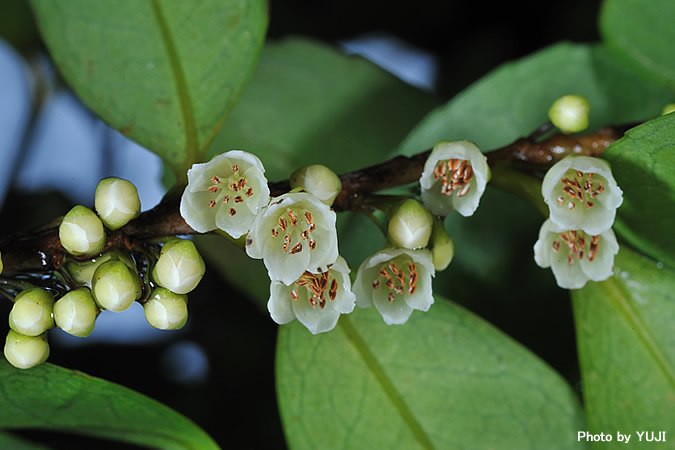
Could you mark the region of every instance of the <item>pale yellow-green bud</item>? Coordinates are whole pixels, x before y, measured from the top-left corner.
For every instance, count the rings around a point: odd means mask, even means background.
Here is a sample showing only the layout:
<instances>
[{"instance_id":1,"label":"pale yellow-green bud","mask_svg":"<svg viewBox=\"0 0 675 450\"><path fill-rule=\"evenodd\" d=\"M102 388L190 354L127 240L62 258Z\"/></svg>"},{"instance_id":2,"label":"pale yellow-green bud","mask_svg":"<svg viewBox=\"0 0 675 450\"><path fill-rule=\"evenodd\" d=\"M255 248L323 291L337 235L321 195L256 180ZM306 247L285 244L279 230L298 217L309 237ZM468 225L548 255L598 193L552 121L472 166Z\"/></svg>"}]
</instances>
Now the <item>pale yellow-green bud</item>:
<instances>
[{"instance_id":1,"label":"pale yellow-green bud","mask_svg":"<svg viewBox=\"0 0 675 450\"><path fill-rule=\"evenodd\" d=\"M430 212L419 202L413 199L407 199L398 206L389 221L388 228L388 232L392 243L401 248L416 249L426 247L432 232L433 218Z\"/></svg>"},{"instance_id":2,"label":"pale yellow-green bud","mask_svg":"<svg viewBox=\"0 0 675 450\"><path fill-rule=\"evenodd\" d=\"M187 296L174 293L165 288L160 287L153 290L152 295L148 301L144 304L144 310L147 321L152 327L165 330L176 329L180 329L185 325L188 316L187 303Z\"/></svg>"},{"instance_id":3,"label":"pale yellow-green bud","mask_svg":"<svg viewBox=\"0 0 675 450\"><path fill-rule=\"evenodd\" d=\"M140 297L142 290L140 278L136 272L131 270L123 261L108 261L99 266L95 273L92 281L93 285L92 291L95 301L101 308L117 312L125 310L136 300Z\"/></svg>"},{"instance_id":4,"label":"pale yellow-green bud","mask_svg":"<svg viewBox=\"0 0 675 450\"><path fill-rule=\"evenodd\" d=\"M665 115L675 112L675 103L670 103L672 104L668 104L663 108L662 112L662 115Z\"/></svg>"},{"instance_id":5,"label":"pale yellow-green bud","mask_svg":"<svg viewBox=\"0 0 675 450\"><path fill-rule=\"evenodd\" d=\"M111 230L119 229L140 214L141 205L137 189L131 182L118 178L112 177L101 180L98 185L95 192L95 208L104 224Z\"/></svg>"},{"instance_id":6,"label":"pale yellow-green bud","mask_svg":"<svg viewBox=\"0 0 675 450\"><path fill-rule=\"evenodd\" d=\"M163 246L160 256L153 270L153 278L158 285L168 289L173 292L179 294L186 294L194 290L201 280L205 272L205 264L201 256L194 245L191 241L176 238L169 241Z\"/></svg>"},{"instance_id":7,"label":"pale yellow-green bud","mask_svg":"<svg viewBox=\"0 0 675 450\"><path fill-rule=\"evenodd\" d=\"M47 339L46 333L36 336L27 336L10 330L7 336L4 348L4 354L8 362L18 369L26 369L31 368L46 361L49 355L50 351Z\"/></svg>"},{"instance_id":8,"label":"pale yellow-green bud","mask_svg":"<svg viewBox=\"0 0 675 450\"><path fill-rule=\"evenodd\" d=\"M582 131L588 127L590 104L584 97L577 95L565 95L555 101L549 110L549 118L554 125L564 133L572 133Z\"/></svg>"},{"instance_id":9,"label":"pale yellow-green bud","mask_svg":"<svg viewBox=\"0 0 675 450\"><path fill-rule=\"evenodd\" d=\"M77 205L70 210L63 219L59 229L59 238L64 248L71 254L75 255L96 254L103 250L105 242L105 234L102 223L98 216L91 210L81 205Z\"/></svg>"},{"instance_id":10,"label":"pale yellow-green bud","mask_svg":"<svg viewBox=\"0 0 675 450\"><path fill-rule=\"evenodd\" d=\"M25 290L18 294L9 315L9 322L10 328L17 332L27 336L38 336L54 326L54 321L52 316L54 301L52 295L43 289L37 288Z\"/></svg>"},{"instance_id":11,"label":"pale yellow-green bud","mask_svg":"<svg viewBox=\"0 0 675 450\"><path fill-rule=\"evenodd\" d=\"M132 260L127 252L119 249L111 249L100 255L87 261L68 261L66 264L66 268L72 278L77 284L91 288L93 275L98 267L105 262L113 260L120 260L133 270L135 268L135 264Z\"/></svg>"},{"instance_id":12,"label":"pale yellow-green bud","mask_svg":"<svg viewBox=\"0 0 675 450\"><path fill-rule=\"evenodd\" d=\"M290 178L290 184L291 188L301 187L307 192L313 195L326 205L331 206L339 193L342 189L342 185L338 176L330 169L322 165L316 164L303 167L295 171Z\"/></svg>"},{"instance_id":13,"label":"pale yellow-green bud","mask_svg":"<svg viewBox=\"0 0 675 450\"><path fill-rule=\"evenodd\" d=\"M83 337L89 336L93 330L97 316L99 311L93 298L91 292L88 288L81 288L69 292L59 299L54 305L54 319L57 326L67 333L74 336Z\"/></svg>"},{"instance_id":14,"label":"pale yellow-green bud","mask_svg":"<svg viewBox=\"0 0 675 450\"><path fill-rule=\"evenodd\" d=\"M447 232L445 228L442 220L436 220L434 224L431 240L431 245L432 261L436 271L442 271L446 269L452 261L454 254L454 244Z\"/></svg>"},{"instance_id":15,"label":"pale yellow-green bud","mask_svg":"<svg viewBox=\"0 0 675 450\"><path fill-rule=\"evenodd\" d=\"M1 251L0 253L0 274L2 273L4 266L2 260Z\"/></svg>"}]
</instances>

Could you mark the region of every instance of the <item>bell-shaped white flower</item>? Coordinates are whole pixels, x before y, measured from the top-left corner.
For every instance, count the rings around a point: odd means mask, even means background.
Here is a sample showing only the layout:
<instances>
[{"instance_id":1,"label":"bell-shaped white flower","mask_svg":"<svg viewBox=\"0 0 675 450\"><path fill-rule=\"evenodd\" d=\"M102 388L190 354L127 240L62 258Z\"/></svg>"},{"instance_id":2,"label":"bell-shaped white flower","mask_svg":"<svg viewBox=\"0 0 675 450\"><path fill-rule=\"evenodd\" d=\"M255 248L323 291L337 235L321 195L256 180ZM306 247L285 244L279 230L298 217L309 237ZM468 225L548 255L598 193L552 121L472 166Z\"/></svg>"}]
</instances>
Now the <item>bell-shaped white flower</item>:
<instances>
[{"instance_id":1,"label":"bell-shaped white flower","mask_svg":"<svg viewBox=\"0 0 675 450\"><path fill-rule=\"evenodd\" d=\"M205 263L192 241L176 238L164 244L159 258L153 269L153 278L157 284L168 289L177 294L186 294L194 290L201 280L205 273Z\"/></svg>"},{"instance_id":2,"label":"bell-shaped white flower","mask_svg":"<svg viewBox=\"0 0 675 450\"><path fill-rule=\"evenodd\" d=\"M4 349L4 354L7 361L15 367L21 369L26 369L31 368L44 362L49 358L50 350L46 333L36 336L28 336L18 333L11 329L6 338Z\"/></svg>"},{"instance_id":3,"label":"bell-shaped white flower","mask_svg":"<svg viewBox=\"0 0 675 450\"><path fill-rule=\"evenodd\" d=\"M313 195L328 206L332 206L333 202L342 189L342 185L339 177L332 170L325 166L317 164L306 166L296 170L289 179L291 188L295 188L299 187Z\"/></svg>"},{"instance_id":4,"label":"bell-shaped white flower","mask_svg":"<svg viewBox=\"0 0 675 450\"><path fill-rule=\"evenodd\" d=\"M614 233L610 228L597 235L588 234L581 230L567 230L558 226L548 218L542 226L539 233L539 238L534 246L534 253L535 261L540 267L545 268L551 267L558 285L566 289L577 289L583 287L589 280L596 281L603 281L611 276L615 256L618 252L619 246Z\"/></svg>"},{"instance_id":5,"label":"bell-shaped white flower","mask_svg":"<svg viewBox=\"0 0 675 450\"><path fill-rule=\"evenodd\" d=\"M177 294L167 289L159 287L153 290L151 296L144 305L145 318L152 327L164 330L180 329L184 326L188 318L187 299L186 295Z\"/></svg>"},{"instance_id":6,"label":"bell-shaped white flower","mask_svg":"<svg viewBox=\"0 0 675 450\"><path fill-rule=\"evenodd\" d=\"M327 270L327 265L335 263L338 256L336 224L336 214L326 205L308 192L287 193L275 198L257 215L246 240L246 251L250 257L258 259L262 258L272 280L291 285L306 271L319 273Z\"/></svg>"},{"instance_id":7,"label":"bell-shaped white flower","mask_svg":"<svg viewBox=\"0 0 675 450\"><path fill-rule=\"evenodd\" d=\"M125 225L140 214L141 204L137 189L134 184L126 180L113 177L102 179L97 186L95 193L95 208L104 224L111 230L115 230Z\"/></svg>"},{"instance_id":8,"label":"bell-shaped white flower","mask_svg":"<svg viewBox=\"0 0 675 450\"><path fill-rule=\"evenodd\" d=\"M297 318L311 333L315 334L332 330L335 326L340 315L350 313L355 307L355 297L351 290L348 265L342 257L338 257L335 263L329 266L328 270L320 273L313 273L307 270L292 284L288 286L278 281L272 281L270 291L270 298L268 302L268 309L274 321L280 324L286 324Z\"/></svg>"},{"instance_id":9,"label":"bell-shaped white flower","mask_svg":"<svg viewBox=\"0 0 675 450\"><path fill-rule=\"evenodd\" d=\"M573 155L564 158L549 169L542 182L542 195L549 208L551 220L560 228L564 230L573 230L582 229L586 234L597 235L611 228L614 222L617 208L623 203L623 192L617 185L607 161L594 157Z\"/></svg>"},{"instance_id":10,"label":"bell-shaped white flower","mask_svg":"<svg viewBox=\"0 0 675 450\"><path fill-rule=\"evenodd\" d=\"M81 205L77 205L70 210L64 217L59 227L59 238L62 245L69 253L75 255L96 254L103 250L105 243L105 234L102 222L94 212L87 208Z\"/></svg>"},{"instance_id":11,"label":"bell-shaped white flower","mask_svg":"<svg viewBox=\"0 0 675 450\"><path fill-rule=\"evenodd\" d=\"M553 124L564 133L573 133L582 131L588 127L590 108L588 100L581 96L577 95L566 95L557 99L552 105L548 113L550 119Z\"/></svg>"},{"instance_id":12,"label":"bell-shaped white flower","mask_svg":"<svg viewBox=\"0 0 675 450\"><path fill-rule=\"evenodd\" d=\"M9 315L9 322L10 328L21 334L28 336L37 336L54 327L53 311L54 301L52 295L45 290L40 288L32 288L20 292L16 297L12 308Z\"/></svg>"},{"instance_id":13,"label":"bell-shaped white flower","mask_svg":"<svg viewBox=\"0 0 675 450\"><path fill-rule=\"evenodd\" d=\"M248 232L257 213L269 200L269 190L262 163L255 155L239 150L232 150L214 157L207 163L195 164L188 171L188 184L181 198L180 212L187 224L195 230L202 233L214 230L217 228L237 239Z\"/></svg>"},{"instance_id":14,"label":"bell-shaped white flower","mask_svg":"<svg viewBox=\"0 0 675 450\"><path fill-rule=\"evenodd\" d=\"M471 216L478 207L480 199L484 192L490 176L489 168L486 157L474 143L467 141L457 141L455 142L441 142L436 145L425 163L424 169L420 179L421 193L421 198L426 207L434 214L444 216L456 209L462 216Z\"/></svg>"},{"instance_id":15,"label":"bell-shaped white flower","mask_svg":"<svg viewBox=\"0 0 675 450\"><path fill-rule=\"evenodd\" d=\"M398 206L390 219L388 223L388 233L389 237L395 246L411 249L421 248L426 247L430 239L433 227L433 218L430 212L420 203L414 199L407 199Z\"/></svg>"},{"instance_id":16,"label":"bell-shaped white flower","mask_svg":"<svg viewBox=\"0 0 675 450\"><path fill-rule=\"evenodd\" d=\"M427 311L434 302L432 291L432 278L435 274L430 250L410 250L398 248L385 248L367 259L362 263L358 270L354 286L358 307L368 307L374 305L385 321L389 325L406 323L413 310Z\"/></svg>"},{"instance_id":17,"label":"bell-shaped white flower","mask_svg":"<svg viewBox=\"0 0 675 450\"><path fill-rule=\"evenodd\" d=\"M96 319L99 311L89 288L84 287L78 289L72 290L55 302L53 310L54 319L57 326L67 333L79 337L86 337L90 335L94 328Z\"/></svg>"}]
</instances>

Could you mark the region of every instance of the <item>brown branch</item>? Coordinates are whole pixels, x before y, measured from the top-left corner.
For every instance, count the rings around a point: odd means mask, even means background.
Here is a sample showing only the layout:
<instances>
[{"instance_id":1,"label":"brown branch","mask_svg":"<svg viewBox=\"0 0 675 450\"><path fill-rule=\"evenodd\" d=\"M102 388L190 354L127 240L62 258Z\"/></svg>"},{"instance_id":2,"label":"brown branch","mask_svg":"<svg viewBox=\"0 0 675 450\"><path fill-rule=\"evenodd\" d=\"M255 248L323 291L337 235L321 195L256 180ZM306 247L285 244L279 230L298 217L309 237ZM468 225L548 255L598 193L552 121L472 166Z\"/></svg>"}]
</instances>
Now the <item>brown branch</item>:
<instances>
[{"instance_id":1,"label":"brown branch","mask_svg":"<svg viewBox=\"0 0 675 450\"><path fill-rule=\"evenodd\" d=\"M569 154L577 154L598 156L633 125L607 127L585 136L576 136L556 134L539 142L531 138L522 138L506 146L487 153L488 164L509 164L523 167L529 171L542 170ZM341 175L342 190L335 200L333 207L336 211L358 210L365 195L393 187L413 183L419 179L431 149L410 157L397 156L385 162ZM29 233L15 234L0 241L0 248L5 271L44 270L59 268L67 254L58 239L58 222ZM108 233L105 250L119 248L132 249L136 244L168 236L194 234L198 233L187 225L179 213L180 196L168 195L163 201L151 210L146 211L121 229ZM288 180L269 183L271 195L277 196L289 191L290 187ZM90 255L77 258L83 260L96 255Z\"/></svg>"}]
</instances>

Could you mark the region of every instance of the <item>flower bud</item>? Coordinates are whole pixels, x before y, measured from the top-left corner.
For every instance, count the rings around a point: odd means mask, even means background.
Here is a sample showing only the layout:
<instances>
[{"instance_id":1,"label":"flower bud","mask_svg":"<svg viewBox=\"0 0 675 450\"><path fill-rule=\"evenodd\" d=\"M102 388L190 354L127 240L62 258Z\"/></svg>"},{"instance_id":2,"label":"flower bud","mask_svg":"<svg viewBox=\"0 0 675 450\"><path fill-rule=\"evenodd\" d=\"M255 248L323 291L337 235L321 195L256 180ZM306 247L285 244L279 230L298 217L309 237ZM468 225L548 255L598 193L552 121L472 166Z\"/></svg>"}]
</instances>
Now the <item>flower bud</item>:
<instances>
[{"instance_id":1,"label":"flower bud","mask_svg":"<svg viewBox=\"0 0 675 450\"><path fill-rule=\"evenodd\" d=\"M97 316L99 311L93 298L91 292L88 288L80 288L69 292L54 303L54 319L57 326L67 333L79 337L86 337L90 335L93 330Z\"/></svg>"},{"instance_id":2,"label":"flower bud","mask_svg":"<svg viewBox=\"0 0 675 450\"><path fill-rule=\"evenodd\" d=\"M452 261L454 254L454 244L447 232L445 228L442 220L436 220L434 224L431 240L431 245L432 261L436 271L442 271L446 269Z\"/></svg>"},{"instance_id":3,"label":"flower bud","mask_svg":"<svg viewBox=\"0 0 675 450\"><path fill-rule=\"evenodd\" d=\"M177 294L186 294L194 290L201 280L205 272L205 263L192 241L176 238L164 244L159 258L153 269L153 278L158 285L168 289Z\"/></svg>"},{"instance_id":4,"label":"flower bud","mask_svg":"<svg viewBox=\"0 0 675 450\"><path fill-rule=\"evenodd\" d=\"M485 156L474 143L467 141L457 141L455 142L440 142L435 146L424 165L424 170L420 178L421 198L425 206L435 215L445 216L456 209L462 216L472 216L478 206L490 176L490 170Z\"/></svg>"},{"instance_id":5,"label":"flower bud","mask_svg":"<svg viewBox=\"0 0 675 450\"><path fill-rule=\"evenodd\" d=\"M159 287L153 290L152 295L144 305L145 318L152 327L164 330L179 329L185 325L188 316L187 303L187 296L174 293L167 289Z\"/></svg>"},{"instance_id":6,"label":"flower bud","mask_svg":"<svg viewBox=\"0 0 675 450\"><path fill-rule=\"evenodd\" d=\"M548 113L551 121L557 128L564 133L572 133L582 131L588 127L590 104L584 97L576 95L566 95L557 99L550 108Z\"/></svg>"},{"instance_id":7,"label":"flower bud","mask_svg":"<svg viewBox=\"0 0 675 450\"><path fill-rule=\"evenodd\" d=\"M120 228L139 215L141 207L137 189L131 182L118 178L112 177L101 180L98 185L95 192L95 208L104 224L111 230L115 230Z\"/></svg>"},{"instance_id":8,"label":"flower bud","mask_svg":"<svg viewBox=\"0 0 675 450\"><path fill-rule=\"evenodd\" d=\"M91 210L81 205L77 205L70 210L63 219L59 229L59 238L63 246L69 253L74 255L95 254L103 250L105 242L105 234L102 223L98 216Z\"/></svg>"},{"instance_id":9,"label":"flower bud","mask_svg":"<svg viewBox=\"0 0 675 450\"><path fill-rule=\"evenodd\" d=\"M403 248L414 249L426 247L432 232L433 224L433 218L430 212L420 203L416 200L412 199L407 199L398 206L389 221L388 226L388 231L389 237L394 245Z\"/></svg>"},{"instance_id":10,"label":"flower bud","mask_svg":"<svg viewBox=\"0 0 675 450\"><path fill-rule=\"evenodd\" d=\"M0 253L0 274L2 273L4 266L2 260L1 251Z\"/></svg>"},{"instance_id":11,"label":"flower bud","mask_svg":"<svg viewBox=\"0 0 675 450\"><path fill-rule=\"evenodd\" d=\"M68 261L66 264L66 268L71 277L77 284L91 288L92 286L92 278L97 268L102 264L111 260L119 260L124 262L133 270L135 264L130 257L128 253L120 249L111 249L96 257L85 261Z\"/></svg>"},{"instance_id":12,"label":"flower bud","mask_svg":"<svg viewBox=\"0 0 675 450\"><path fill-rule=\"evenodd\" d=\"M136 300L140 297L142 291L141 284L138 274L133 271L122 261L108 261L99 266L95 273L92 281L93 285L92 292L95 300L100 308L118 312L125 310Z\"/></svg>"},{"instance_id":13,"label":"flower bud","mask_svg":"<svg viewBox=\"0 0 675 450\"><path fill-rule=\"evenodd\" d=\"M47 339L46 333L36 336L27 336L10 330L7 336L4 348L4 354L8 362L15 367L21 369L26 369L31 368L46 361L49 356L50 351Z\"/></svg>"},{"instance_id":14,"label":"flower bud","mask_svg":"<svg viewBox=\"0 0 675 450\"><path fill-rule=\"evenodd\" d=\"M340 179L332 170L325 166L319 164L315 164L300 168L293 173L290 178L290 184L291 188L302 187L307 192L313 195L326 205L331 206L339 193L342 189L342 185Z\"/></svg>"},{"instance_id":15,"label":"flower bud","mask_svg":"<svg viewBox=\"0 0 675 450\"><path fill-rule=\"evenodd\" d=\"M665 115L675 112L675 103L670 103L672 104L668 104L663 108L662 112L662 115Z\"/></svg>"},{"instance_id":16,"label":"flower bud","mask_svg":"<svg viewBox=\"0 0 675 450\"><path fill-rule=\"evenodd\" d=\"M16 296L13 307L9 315L9 322L10 328L17 332L27 336L38 336L54 326L54 320L52 315L54 302L52 295L43 289L38 288L34 288L23 291Z\"/></svg>"}]
</instances>

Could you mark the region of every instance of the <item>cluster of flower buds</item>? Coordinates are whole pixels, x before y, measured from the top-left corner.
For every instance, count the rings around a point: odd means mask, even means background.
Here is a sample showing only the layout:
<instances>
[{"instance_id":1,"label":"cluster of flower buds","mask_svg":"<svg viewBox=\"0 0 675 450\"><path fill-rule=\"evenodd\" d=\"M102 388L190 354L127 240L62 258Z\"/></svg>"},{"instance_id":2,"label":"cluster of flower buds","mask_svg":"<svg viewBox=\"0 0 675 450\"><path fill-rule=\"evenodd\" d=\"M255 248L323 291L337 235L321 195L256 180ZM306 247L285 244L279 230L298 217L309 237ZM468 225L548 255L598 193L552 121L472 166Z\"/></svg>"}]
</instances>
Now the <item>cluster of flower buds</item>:
<instances>
[{"instance_id":1,"label":"cluster of flower buds","mask_svg":"<svg viewBox=\"0 0 675 450\"><path fill-rule=\"evenodd\" d=\"M172 238L165 242L160 253L155 245L148 244L141 255L114 248L104 252L107 231L121 228L140 214L140 202L136 188L131 182L117 178L108 178L100 181L95 194L95 212L81 205L75 206L64 217L59 227L59 239L64 249L73 257L92 256L83 262L80 258L67 258L61 268L68 285L64 292L55 289L29 288L17 293L9 317L10 329L4 348L5 358L17 368L30 368L45 361L49 354L47 331L55 326L72 336L87 337L93 331L96 320L102 310L117 312L124 311L136 301L142 302L148 323L158 329L179 329L187 320L187 294L197 286L205 272L205 263L190 240ZM144 256L141 264L139 255Z\"/></svg>"},{"instance_id":2,"label":"cluster of flower buds","mask_svg":"<svg viewBox=\"0 0 675 450\"><path fill-rule=\"evenodd\" d=\"M536 263L543 268L550 267L559 286L568 289L582 288L589 280L601 281L611 277L614 258L619 248L615 235L611 228L614 222L617 208L622 204L623 194L613 176L608 162L602 159L588 156L570 155L553 165L547 172L542 183L542 195L549 209L549 217L542 226L534 250ZM564 96L555 102L550 111L552 122L564 132L582 131L588 124L589 103L581 96Z\"/></svg>"}]
</instances>

